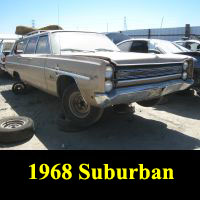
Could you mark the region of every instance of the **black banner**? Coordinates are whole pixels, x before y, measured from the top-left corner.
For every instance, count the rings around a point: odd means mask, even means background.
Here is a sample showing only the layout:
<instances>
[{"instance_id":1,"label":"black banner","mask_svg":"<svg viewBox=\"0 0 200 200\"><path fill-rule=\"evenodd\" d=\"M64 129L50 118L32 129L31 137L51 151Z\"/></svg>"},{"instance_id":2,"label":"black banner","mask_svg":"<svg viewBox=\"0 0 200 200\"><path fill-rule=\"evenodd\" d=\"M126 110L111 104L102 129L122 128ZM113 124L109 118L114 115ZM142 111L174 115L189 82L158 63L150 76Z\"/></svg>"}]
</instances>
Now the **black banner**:
<instances>
[{"instance_id":1,"label":"black banner","mask_svg":"<svg viewBox=\"0 0 200 200\"><path fill-rule=\"evenodd\" d=\"M21 183L24 184L42 184L46 183L55 184L59 183L68 184L86 184L90 183L95 184L153 184L169 185L194 184L200 177L200 155L199 151L0 151L0 180L1 184Z\"/></svg>"}]
</instances>

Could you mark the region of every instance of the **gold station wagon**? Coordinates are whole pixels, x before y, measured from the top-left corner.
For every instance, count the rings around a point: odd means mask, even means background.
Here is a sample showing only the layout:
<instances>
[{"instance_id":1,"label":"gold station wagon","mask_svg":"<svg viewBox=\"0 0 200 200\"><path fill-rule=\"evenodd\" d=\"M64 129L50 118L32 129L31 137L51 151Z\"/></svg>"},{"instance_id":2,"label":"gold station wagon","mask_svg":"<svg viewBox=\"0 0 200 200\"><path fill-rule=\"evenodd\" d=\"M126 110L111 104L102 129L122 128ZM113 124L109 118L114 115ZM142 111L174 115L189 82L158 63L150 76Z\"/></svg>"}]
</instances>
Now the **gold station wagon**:
<instances>
[{"instance_id":1,"label":"gold station wagon","mask_svg":"<svg viewBox=\"0 0 200 200\"><path fill-rule=\"evenodd\" d=\"M24 85L29 85L61 98L66 120L78 128L86 127L98 121L102 115L104 109L111 106L136 102L141 105L146 106L153 106L162 96L186 89L193 84L193 61L189 56L175 55L163 55L121 52L117 46L108 38L103 34L88 32L82 32L62 31L52 31L31 33L16 42L11 53L6 60L6 69L10 74L24 83Z\"/></svg>"}]
</instances>

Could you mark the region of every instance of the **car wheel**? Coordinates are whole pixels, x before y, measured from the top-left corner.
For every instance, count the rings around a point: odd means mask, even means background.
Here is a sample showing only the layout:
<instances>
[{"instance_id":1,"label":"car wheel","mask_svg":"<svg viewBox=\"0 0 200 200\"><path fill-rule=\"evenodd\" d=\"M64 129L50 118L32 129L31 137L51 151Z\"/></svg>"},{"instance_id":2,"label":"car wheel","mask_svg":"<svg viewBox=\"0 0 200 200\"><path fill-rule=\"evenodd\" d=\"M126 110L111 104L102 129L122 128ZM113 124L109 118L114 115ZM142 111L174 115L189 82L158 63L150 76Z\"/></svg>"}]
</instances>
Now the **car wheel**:
<instances>
[{"instance_id":1,"label":"car wheel","mask_svg":"<svg viewBox=\"0 0 200 200\"><path fill-rule=\"evenodd\" d=\"M5 72L4 71L0 69L0 76L4 75Z\"/></svg>"},{"instance_id":2,"label":"car wheel","mask_svg":"<svg viewBox=\"0 0 200 200\"><path fill-rule=\"evenodd\" d=\"M103 109L92 106L86 103L79 90L75 84L72 84L65 90L62 98L62 104L64 112L66 119L70 122L71 126L79 128L85 128L90 126L98 121L101 117L103 113Z\"/></svg>"},{"instance_id":3,"label":"car wheel","mask_svg":"<svg viewBox=\"0 0 200 200\"><path fill-rule=\"evenodd\" d=\"M1 120L0 121L0 143L3 144L9 144L21 142L28 140L32 138L34 134L34 123L32 120L32 119L25 117L8 117L10 118L5 118Z\"/></svg>"},{"instance_id":4,"label":"car wheel","mask_svg":"<svg viewBox=\"0 0 200 200\"><path fill-rule=\"evenodd\" d=\"M135 112L135 107L130 104L122 104L118 105L114 105L112 108L113 111L117 114L122 114L122 115L126 114L130 114Z\"/></svg>"},{"instance_id":5,"label":"car wheel","mask_svg":"<svg viewBox=\"0 0 200 200\"><path fill-rule=\"evenodd\" d=\"M161 102L161 98L156 98L158 99L154 99L146 101L137 102L137 104L141 105L139 106L148 107L152 107L160 103L158 102Z\"/></svg>"},{"instance_id":6,"label":"car wheel","mask_svg":"<svg viewBox=\"0 0 200 200\"><path fill-rule=\"evenodd\" d=\"M27 93L27 89L26 85L22 82L18 82L18 83L13 84L12 88L12 92L16 95L23 95Z\"/></svg>"},{"instance_id":7,"label":"car wheel","mask_svg":"<svg viewBox=\"0 0 200 200\"><path fill-rule=\"evenodd\" d=\"M67 119L66 118L64 113L60 113L56 118L56 122L57 126L60 131L69 132L76 132L81 131L81 128L77 128L76 126L72 126L74 125Z\"/></svg>"},{"instance_id":8,"label":"car wheel","mask_svg":"<svg viewBox=\"0 0 200 200\"><path fill-rule=\"evenodd\" d=\"M184 90L177 93L178 94L182 96L194 96L195 93L194 90L190 89L186 89L188 90Z\"/></svg>"}]
</instances>

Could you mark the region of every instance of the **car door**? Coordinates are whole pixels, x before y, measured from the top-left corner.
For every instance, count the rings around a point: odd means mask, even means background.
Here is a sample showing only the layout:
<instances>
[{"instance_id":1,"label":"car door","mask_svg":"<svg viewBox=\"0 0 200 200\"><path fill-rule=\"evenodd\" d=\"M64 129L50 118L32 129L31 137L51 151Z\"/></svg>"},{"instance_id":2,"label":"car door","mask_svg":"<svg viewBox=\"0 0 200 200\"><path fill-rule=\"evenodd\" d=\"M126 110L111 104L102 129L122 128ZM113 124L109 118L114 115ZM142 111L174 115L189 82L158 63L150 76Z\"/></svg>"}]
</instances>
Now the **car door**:
<instances>
[{"instance_id":1,"label":"car door","mask_svg":"<svg viewBox=\"0 0 200 200\"><path fill-rule=\"evenodd\" d=\"M20 40L16 42L11 52L11 54L6 57L6 69L12 76L16 71L20 76L23 81L24 75L24 68L23 63L21 57L22 59L22 55L24 52L24 50L28 41L28 39L23 39L25 40Z\"/></svg>"},{"instance_id":2,"label":"car door","mask_svg":"<svg viewBox=\"0 0 200 200\"><path fill-rule=\"evenodd\" d=\"M45 76L45 68L48 55L51 53L49 41L48 35L41 35L43 36L39 36L36 47L35 53L31 55L31 59L29 61L29 77L32 85L38 88L46 91L47 90L47 86Z\"/></svg>"}]
</instances>

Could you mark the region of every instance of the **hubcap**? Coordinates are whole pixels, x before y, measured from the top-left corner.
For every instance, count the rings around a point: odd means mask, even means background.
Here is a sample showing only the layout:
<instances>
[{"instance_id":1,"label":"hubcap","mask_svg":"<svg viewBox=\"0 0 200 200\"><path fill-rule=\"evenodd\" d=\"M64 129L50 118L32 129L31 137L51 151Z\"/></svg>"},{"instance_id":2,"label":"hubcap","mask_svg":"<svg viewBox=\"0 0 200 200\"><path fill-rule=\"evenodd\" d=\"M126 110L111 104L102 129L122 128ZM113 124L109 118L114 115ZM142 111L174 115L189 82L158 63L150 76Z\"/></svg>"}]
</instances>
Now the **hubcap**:
<instances>
[{"instance_id":1,"label":"hubcap","mask_svg":"<svg viewBox=\"0 0 200 200\"><path fill-rule=\"evenodd\" d=\"M69 107L72 113L77 117L82 119L88 116L88 115L90 111L90 107L85 101L81 95L81 93L79 92L75 92L70 96L69 103Z\"/></svg>"},{"instance_id":2,"label":"hubcap","mask_svg":"<svg viewBox=\"0 0 200 200\"><path fill-rule=\"evenodd\" d=\"M21 120L10 120L8 121L7 121L1 124L1 127L7 129L13 129L18 128L24 125L25 123L25 121Z\"/></svg>"}]
</instances>

